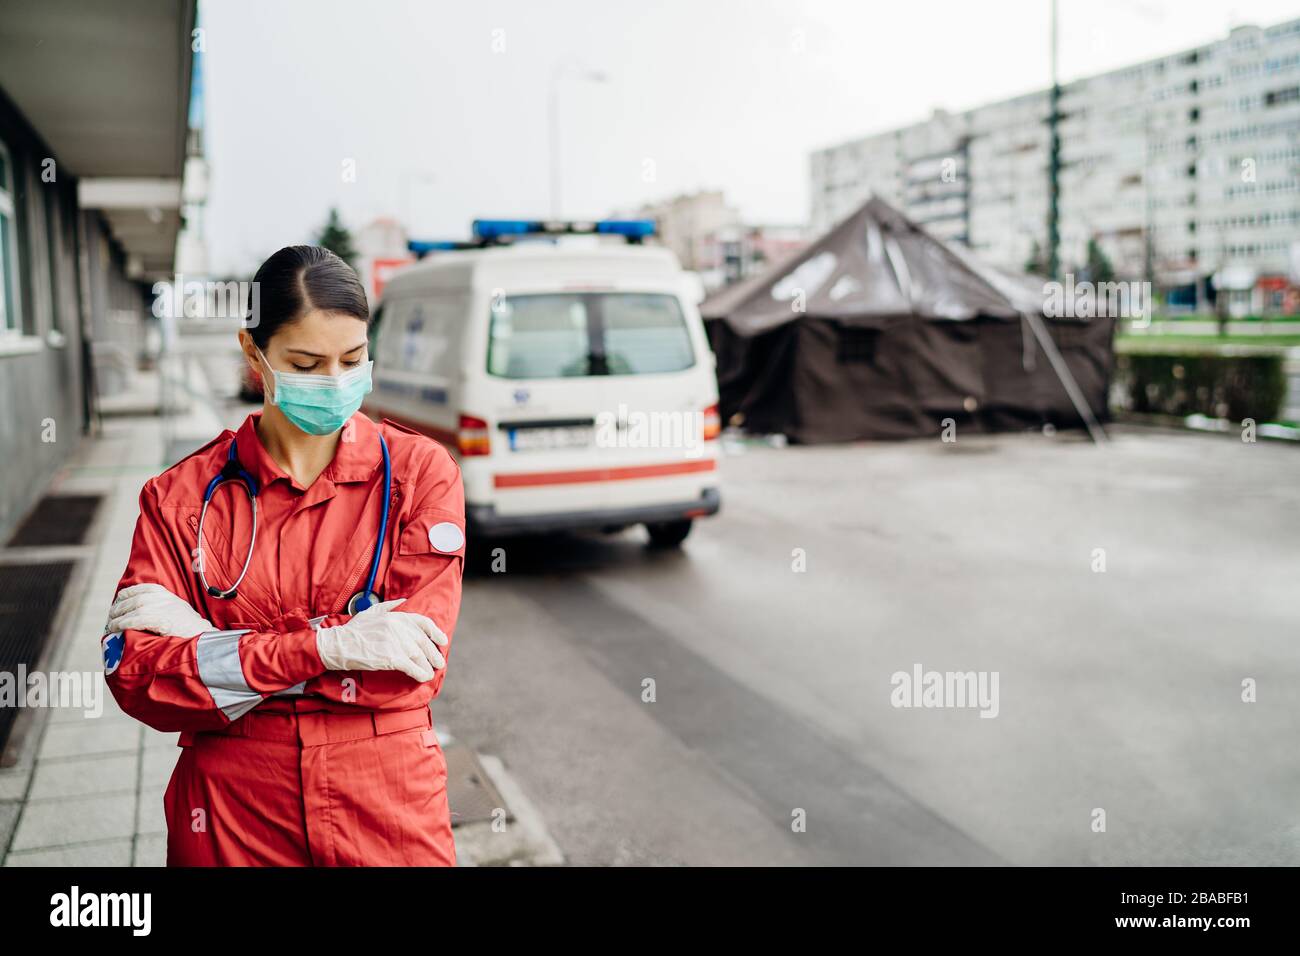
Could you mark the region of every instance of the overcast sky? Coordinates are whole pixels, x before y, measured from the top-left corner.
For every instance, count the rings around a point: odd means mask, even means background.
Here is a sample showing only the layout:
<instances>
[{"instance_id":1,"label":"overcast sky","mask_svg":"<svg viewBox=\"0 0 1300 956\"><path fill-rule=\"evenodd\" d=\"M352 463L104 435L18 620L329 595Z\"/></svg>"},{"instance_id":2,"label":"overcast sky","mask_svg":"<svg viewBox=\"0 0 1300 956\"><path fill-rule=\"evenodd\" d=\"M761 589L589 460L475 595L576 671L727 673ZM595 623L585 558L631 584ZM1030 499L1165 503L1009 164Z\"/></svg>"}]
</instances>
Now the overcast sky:
<instances>
[{"instance_id":1,"label":"overcast sky","mask_svg":"<svg viewBox=\"0 0 1300 956\"><path fill-rule=\"evenodd\" d=\"M1043 87L1049 79L1049 0L779 2L775 0L526 0L522 2L358 0L201 0L206 39L206 144L212 173L206 230L215 271L247 271L281 245L310 240L332 204L354 228L382 215L398 215L422 238L463 238L473 217L535 217L549 214L548 93L557 64L568 64L559 86L563 214L594 218L653 198L719 187L751 222L804 222L808 214L808 155L810 150L925 118L936 108L962 109ZM1297 0L1060 0L1061 72L1064 81L1213 40L1243 22L1268 25L1300 15ZM355 160L356 182L344 182L344 160ZM581 79L582 71L605 73L604 83Z\"/></svg>"}]
</instances>

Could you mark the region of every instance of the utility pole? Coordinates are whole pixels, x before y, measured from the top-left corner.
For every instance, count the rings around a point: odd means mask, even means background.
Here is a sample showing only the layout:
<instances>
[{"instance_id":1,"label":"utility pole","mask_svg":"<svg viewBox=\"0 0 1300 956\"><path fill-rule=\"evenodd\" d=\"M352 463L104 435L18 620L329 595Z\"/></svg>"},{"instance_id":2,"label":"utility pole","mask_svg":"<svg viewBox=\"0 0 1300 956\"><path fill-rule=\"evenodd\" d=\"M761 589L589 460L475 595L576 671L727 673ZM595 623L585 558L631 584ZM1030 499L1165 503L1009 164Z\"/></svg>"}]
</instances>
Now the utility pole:
<instances>
[{"instance_id":1,"label":"utility pole","mask_svg":"<svg viewBox=\"0 0 1300 956\"><path fill-rule=\"evenodd\" d=\"M1049 97L1049 155L1048 170L1049 178L1047 236L1048 252L1048 279L1058 280L1060 270L1059 247L1060 236L1059 211L1060 189L1060 137L1059 120L1060 90L1058 72L1059 39L1058 34L1058 0L1052 0L1051 13L1051 87Z\"/></svg>"},{"instance_id":2,"label":"utility pole","mask_svg":"<svg viewBox=\"0 0 1300 956\"><path fill-rule=\"evenodd\" d=\"M604 73L583 68L569 61L562 61L554 67L551 74L548 93L548 126L550 178L550 214L553 219L560 219L562 215L562 178L560 150L560 130L559 105L560 83L566 76L573 75L580 79L594 83L605 83L608 78Z\"/></svg>"},{"instance_id":3,"label":"utility pole","mask_svg":"<svg viewBox=\"0 0 1300 956\"><path fill-rule=\"evenodd\" d=\"M1150 288L1154 288L1155 274L1155 236L1154 197L1152 187L1154 168L1152 160L1152 113L1148 104L1144 117L1144 153L1142 178L1143 186L1144 212L1143 236L1144 246L1143 276Z\"/></svg>"},{"instance_id":4,"label":"utility pole","mask_svg":"<svg viewBox=\"0 0 1300 956\"><path fill-rule=\"evenodd\" d=\"M561 200L561 180L560 167L558 106L559 84L563 71L563 65L557 65L552 71L548 93L548 122L550 190L550 214L553 219L560 218Z\"/></svg>"},{"instance_id":5,"label":"utility pole","mask_svg":"<svg viewBox=\"0 0 1300 956\"><path fill-rule=\"evenodd\" d=\"M415 169L403 169L399 175L400 204L399 217L405 224L408 236L419 235L419 230L411 197L411 183L413 179L425 184L432 184L436 182L436 177L431 173Z\"/></svg>"}]
</instances>

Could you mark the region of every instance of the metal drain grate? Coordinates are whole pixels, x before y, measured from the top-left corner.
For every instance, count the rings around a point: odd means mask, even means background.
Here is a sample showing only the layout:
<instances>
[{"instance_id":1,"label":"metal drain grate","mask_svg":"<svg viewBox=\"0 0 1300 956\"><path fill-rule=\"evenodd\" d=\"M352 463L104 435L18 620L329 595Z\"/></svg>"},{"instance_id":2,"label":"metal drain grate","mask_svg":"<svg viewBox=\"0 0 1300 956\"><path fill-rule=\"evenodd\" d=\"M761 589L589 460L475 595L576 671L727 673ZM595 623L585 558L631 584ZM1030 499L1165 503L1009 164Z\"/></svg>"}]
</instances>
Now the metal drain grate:
<instances>
[{"instance_id":1,"label":"metal drain grate","mask_svg":"<svg viewBox=\"0 0 1300 956\"><path fill-rule=\"evenodd\" d=\"M97 496L50 495L42 499L8 542L8 547L28 547L77 545L83 543L87 531L97 512L101 498Z\"/></svg>"},{"instance_id":2,"label":"metal drain grate","mask_svg":"<svg viewBox=\"0 0 1300 956\"><path fill-rule=\"evenodd\" d=\"M513 820L513 815L482 766L473 750L463 745L451 745L444 750L444 756L447 767L448 799L453 828L473 823L492 820L494 811L500 808L506 810L506 821Z\"/></svg>"},{"instance_id":3,"label":"metal drain grate","mask_svg":"<svg viewBox=\"0 0 1300 956\"><path fill-rule=\"evenodd\" d=\"M17 674L19 665L25 665L29 672L33 670L47 641L52 622L59 607L62 593L74 566L74 562L53 562L33 564L0 565L0 673ZM17 714L17 708L3 705L0 709L0 751L2 753Z\"/></svg>"}]
</instances>

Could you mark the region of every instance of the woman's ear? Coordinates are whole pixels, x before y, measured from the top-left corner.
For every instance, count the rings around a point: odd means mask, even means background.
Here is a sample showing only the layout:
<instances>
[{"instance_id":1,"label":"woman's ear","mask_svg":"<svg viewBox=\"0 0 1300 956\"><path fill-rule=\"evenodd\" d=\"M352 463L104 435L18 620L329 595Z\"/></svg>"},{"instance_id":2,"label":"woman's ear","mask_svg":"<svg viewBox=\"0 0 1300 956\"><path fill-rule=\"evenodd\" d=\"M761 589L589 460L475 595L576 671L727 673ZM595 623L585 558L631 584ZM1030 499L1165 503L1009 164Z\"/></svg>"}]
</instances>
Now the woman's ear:
<instances>
[{"instance_id":1,"label":"woman's ear","mask_svg":"<svg viewBox=\"0 0 1300 956\"><path fill-rule=\"evenodd\" d=\"M238 333L240 348L253 371L262 376L263 371L256 344L247 330L241 329Z\"/></svg>"}]
</instances>

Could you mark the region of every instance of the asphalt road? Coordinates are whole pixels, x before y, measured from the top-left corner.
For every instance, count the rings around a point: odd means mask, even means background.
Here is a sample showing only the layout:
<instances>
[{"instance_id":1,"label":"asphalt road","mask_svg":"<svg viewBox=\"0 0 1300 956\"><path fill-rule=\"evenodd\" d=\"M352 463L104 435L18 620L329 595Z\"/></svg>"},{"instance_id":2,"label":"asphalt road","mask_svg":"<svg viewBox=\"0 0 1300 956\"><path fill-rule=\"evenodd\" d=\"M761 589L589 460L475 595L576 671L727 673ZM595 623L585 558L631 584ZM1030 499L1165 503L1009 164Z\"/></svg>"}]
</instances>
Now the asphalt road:
<instances>
[{"instance_id":1,"label":"asphalt road","mask_svg":"<svg viewBox=\"0 0 1300 956\"><path fill-rule=\"evenodd\" d=\"M580 864L1177 864L1300 863L1300 705L1296 615L1300 448L1213 436L1118 430L1111 445L1097 449L1073 437L1014 436L814 448L734 447L723 463L724 512L699 524L680 552L649 551L638 528L613 537L554 536L504 542L506 571L471 571L436 719L464 743L501 758L542 815L568 860ZM997 715L984 719L974 707L895 707L891 676L922 670L997 673ZM224 417L238 421L248 409L231 403ZM1255 681L1256 701L1241 699L1247 680Z\"/></svg>"},{"instance_id":2,"label":"asphalt road","mask_svg":"<svg viewBox=\"0 0 1300 956\"><path fill-rule=\"evenodd\" d=\"M610 539L561 537L506 543L506 572L470 578L438 716L479 750L500 755L540 807L558 842L573 863L813 863L1220 864L1300 862L1300 775L1295 751L1300 712L1295 618L1300 449L1196 435L1122 431L1104 450L1074 440L1021 436L827 448L751 448L724 461L724 512L698 527L681 553L647 552L637 531ZM924 670L999 673L998 716L983 719L975 709L894 708L892 674ZM1245 679L1256 681L1256 703L1241 700ZM806 812L806 832L791 830L796 809ZM804 549L806 571L792 570L795 548ZM642 701L644 680L654 680L655 702ZM1105 572L1093 571L1098 547L1105 550Z\"/></svg>"}]
</instances>

